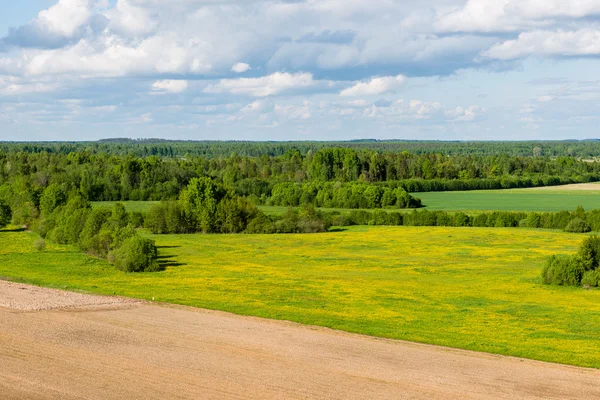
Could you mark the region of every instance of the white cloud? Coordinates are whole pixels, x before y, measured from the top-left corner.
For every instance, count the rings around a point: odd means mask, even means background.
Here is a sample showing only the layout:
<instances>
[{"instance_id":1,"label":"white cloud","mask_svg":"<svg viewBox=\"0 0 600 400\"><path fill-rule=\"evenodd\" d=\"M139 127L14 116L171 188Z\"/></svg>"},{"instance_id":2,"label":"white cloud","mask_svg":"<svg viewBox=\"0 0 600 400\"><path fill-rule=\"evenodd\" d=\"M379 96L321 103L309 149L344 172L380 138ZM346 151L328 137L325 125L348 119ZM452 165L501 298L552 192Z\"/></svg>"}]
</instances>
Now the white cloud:
<instances>
[{"instance_id":1,"label":"white cloud","mask_svg":"<svg viewBox=\"0 0 600 400\"><path fill-rule=\"evenodd\" d=\"M153 83L152 88L155 91L161 92L176 93L181 93L188 89L188 82L185 80L161 80Z\"/></svg>"},{"instance_id":2,"label":"white cloud","mask_svg":"<svg viewBox=\"0 0 600 400\"><path fill-rule=\"evenodd\" d=\"M287 119L292 120L306 120L312 118L311 103L306 101L301 105L303 106L289 105L285 106L281 105L275 105L274 109L275 113Z\"/></svg>"},{"instance_id":3,"label":"white cloud","mask_svg":"<svg viewBox=\"0 0 600 400\"><path fill-rule=\"evenodd\" d=\"M0 76L0 96L12 96L37 93L46 93L55 91L60 88L60 84L57 82L49 82L25 81L20 78L12 76Z\"/></svg>"},{"instance_id":4,"label":"white cloud","mask_svg":"<svg viewBox=\"0 0 600 400\"><path fill-rule=\"evenodd\" d=\"M436 29L440 31L461 32L507 32L553 25L557 19L566 18L579 18L600 14L600 1L594 0L468 0L462 8L455 9L450 12L439 15L436 24Z\"/></svg>"},{"instance_id":5,"label":"white cloud","mask_svg":"<svg viewBox=\"0 0 600 400\"><path fill-rule=\"evenodd\" d=\"M242 73L247 71L251 69L250 65L246 63L240 63L242 62L235 64L231 69L232 72L238 73Z\"/></svg>"},{"instance_id":6,"label":"white cloud","mask_svg":"<svg viewBox=\"0 0 600 400\"><path fill-rule=\"evenodd\" d=\"M600 30L590 29L583 29L575 31L567 31L561 30L553 31L539 30L521 33L517 39L505 41L494 46L483 54L484 56L500 60L510 60L525 57L532 55L545 56L591 56L600 54Z\"/></svg>"},{"instance_id":7,"label":"white cloud","mask_svg":"<svg viewBox=\"0 0 600 400\"><path fill-rule=\"evenodd\" d=\"M253 102L244 107L241 111L245 113L252 113L261 112L265 110L267 106L266 102L261 100L257 100Z\"/></svg>"},{"instance_id":8,"label":"white cloud","mask_svg":"<svg viewBox=\"0 0 600 400\"><path fill-rule=\"evenodd\" d=\"M475 120L479 116L485 113L487 111L483 108L478 106L473 105L466 108L461 107L457 107L453 110L446 111L447 116L454 121L469 122Z\"/></svg>"},{"instance_id":9,"label":"white cloud","mask_svg":"<svg viewBox=\"0 0 600 400\"><path fill-rule=\"evenodd\" d=\"M407 80L402 74L395 77L384 77L374 78L368 82L358 82L353 86L344 90L339 94L342 96L360 96L377 95L396 90Z\"/></svg>"},{"instance_id":10,"label":"white cloud","mask_svg":"<svg viewBox=\"0 0 600 400\"><path fill-rule=\"evenodd\" d=\"M279 94L291 90L311 87L314 83L312 74L308 73L300 73L294 74L278 72L268 76L257 78L223 79L218 83L207 86L204 90L205 93L228 93L238 95L245 95L257 97L264 97Z\"/></svg>"},{"instance_id":11,"label":"white cloud","mask_svg":"<svg viewBox=\"0 0 600 400\"><path fill-rule=\"evenodd\" d=\"M37 23L48 31L67 37L71 36L82 26L86 23L92 15L92 11L94 4L94 0L60 0L58 3L46 10L41 11L38 16Z\"/></svg>"},{"instance_id":12,"label":"white cloud","mask_svg":"<svg viewBox=\"0 0 600 400\"><path fill-rule=\"evenodd\" d=\"M108 9L103 15L109 19L109 30L128 36L133 36L146 35L156 31L158 28L158 23L148 10L142 7L136 6L130 3L137 3L143 6L142 2L134 0L118 0L114 8Z\"/></svg>"},{"instance_id":13,"label":"white cloud","mask_svg":"<svg viewBox=\"0 0 600 400\"><path fill-rule=\"evenodd\" d=\"M537 100L542 103L546 103L554 101L556 98L555 96L549 95L545 95L538 97L538 99Z\"/></svg>"}]
</instances>

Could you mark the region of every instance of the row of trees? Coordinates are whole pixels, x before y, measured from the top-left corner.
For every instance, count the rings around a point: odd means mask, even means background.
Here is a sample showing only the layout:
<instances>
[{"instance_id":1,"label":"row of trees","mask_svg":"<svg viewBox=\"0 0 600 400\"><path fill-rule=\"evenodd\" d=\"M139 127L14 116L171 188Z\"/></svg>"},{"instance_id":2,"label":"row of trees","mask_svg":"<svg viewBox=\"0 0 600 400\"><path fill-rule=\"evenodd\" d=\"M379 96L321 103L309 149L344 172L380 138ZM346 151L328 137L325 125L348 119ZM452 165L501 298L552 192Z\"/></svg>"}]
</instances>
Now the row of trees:
<instances>
[{"instance_id":1,"label":"row of trees","mask_svg":"<svg viewBox=\"0 0 600 400\"><path fill-rule=\"evenodd\" d=\"M367 225L412 226L437 226L460 227L492 227L507 228L514 227L563 230L578 232L600 231L600 209L587 212L580 206L578 209L572 212L566 211L541 213L531 212L496 211L474 214L468 214L461 212L431 211L425 210L419 211L415 210L407 213L395 212L389 212L382 210L369 211L365 210L355 210L348 213L330 212L325 214L331 225L338 226ZM580 224L584 224L584 229L580 229Z\"/></svg>"},{"instance_id":2,"label":"row of trees","mask_svg":"<svg viewBox=\"0 0 600 400\"><path fill-rule=\"evenodd\" d=\"M580 248L577 254L571 256L561 255L555 255L550 257L542 271L542 279L544 283L556 285L569 286L597 287L600 283L600 237L594 235L585 239Z\"/></svg>"},{"instance_id":3,"label":"row of trees","mask_svg":"<svg viewBox=\"0 0 600 400\"><path fill-rule=\"evenodd\" d=\"M246 199L236 195L221 184L208 178L194 178L190 183L181 193L178 201L167 201L153 206L149 211L145 219L145 226L154 233L191 233L195 232L212 233L283 233L306 232L322 232L328 228L319 212L315 211L314 207L306 207L301 210L291 210L282 217L278 218L269 218L260 211Z\"/></svg>"},{"instance_id":4,"label":"row of trees","mask_svg":"<svg viewBox=\"0 0 600 400\"><path fill-rule=\"evenodd\" d=\"M353 184L372 185L393 189L401 188L409 193L431 191L489 189L540 186L585 182L600 180L600 163L580 161L572 157L549 158L543 157L476 156L446 156L439 154L379 153L371 151L340 148L324 148L315 153L292 151L276 156L243 157L235 154L228 157L207 158L201 157L180 158L140 157L78 151L67 154L46 152L32 153L17 150L17 144L8 146L9 151L0 151L0 198L10 199L12 206L28 203L38 208L42 192L50 185L58 185L64 193L78 192L88 201L174 200L193 178L208 177L231 189L239 196L248 198L256 204L302 204L310 202L315 205L340 204L332 190L345 190ZM310 197L312 201L288 200L278 192L282 188L289 188L293 184L302 185L303 195ZM329 192L321 201L314 192L315 188ZM389 193L386 197L385 205L397 206ZM370 203L367 199L356 199L355 204Z\"/></svg>"},{"instance_id":5,"label":"row of trees","mask_svg":"<svg viewBox=\"0 0 600 400\"><path fill-rule=\"evenodd\" d=\"M392 140L361 140L334 142L254 142L232 141L174 141L155 139L132 140L128 139L109 139L96 142L80 142L76 143L52 142L0 143L0 150L10 150L15 149L32 153L46 152L67 154L84 150L93 153L109 153L113 155L133 155L141 157L155 156L176 158L185 157L203 157L212 158L226 156L235 153L244 156L279 156L296 149L305 155L309 151L316 152L321 149L334 147L374 151L382 153L407 151L415 154L438 153L449 155L497 155L508 154L514 156L572 156L588 158L600 156L600 141L596 140L494 142L420 141Z\"/></svg>"},{"instance_id":6,"label":"row of trees","mask_svg":"<svg viewBox=\"0 0 600 400\"><path fill-rule=\"evenodd\" d=\"M288 182L276 184L272 189L271 197L267 199L267 204L278 206L297 206L303 204L312 204L317 207L332 208L347 208L354 209L365 208L369 209L376 208L418 208L422 206L421 200L412 196L401 187L392 188L378 185L361 183L342 183L320 182L316 181L300 184Z\"/></svg>"}]
</instances>

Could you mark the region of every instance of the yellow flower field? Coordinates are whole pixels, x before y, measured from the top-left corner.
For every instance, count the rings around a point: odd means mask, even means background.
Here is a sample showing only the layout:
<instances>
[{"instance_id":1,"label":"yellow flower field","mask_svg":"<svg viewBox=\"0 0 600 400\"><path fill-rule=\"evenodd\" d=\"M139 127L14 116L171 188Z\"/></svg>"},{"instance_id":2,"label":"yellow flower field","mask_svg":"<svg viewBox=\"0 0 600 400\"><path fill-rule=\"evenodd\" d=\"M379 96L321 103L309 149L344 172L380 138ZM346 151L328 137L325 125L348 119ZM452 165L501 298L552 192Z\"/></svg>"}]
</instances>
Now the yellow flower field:
<instances>
[{"instance_id":1,"label":"yellow flower field","mask_svg":"<svg viewBox=\"0 0 600 400\"><path fill-rule=\"evenodd\" d=\"M33 244L37 236L30 233L0 233L0 275L36 284L135 297L323 326L382 337L407 340L570 364L600 368L600 291L547 286L540 284L539 276L545 260L551 254L574 253L584 236L551 231L515 229L408 227L355 227L346 231L303 235L165 235L155 236L165 270L157 273L127 274L117 271L103 261L87 257L68 247L52 246L42 254L35 251Z\"/></svg>"}]
</instances>

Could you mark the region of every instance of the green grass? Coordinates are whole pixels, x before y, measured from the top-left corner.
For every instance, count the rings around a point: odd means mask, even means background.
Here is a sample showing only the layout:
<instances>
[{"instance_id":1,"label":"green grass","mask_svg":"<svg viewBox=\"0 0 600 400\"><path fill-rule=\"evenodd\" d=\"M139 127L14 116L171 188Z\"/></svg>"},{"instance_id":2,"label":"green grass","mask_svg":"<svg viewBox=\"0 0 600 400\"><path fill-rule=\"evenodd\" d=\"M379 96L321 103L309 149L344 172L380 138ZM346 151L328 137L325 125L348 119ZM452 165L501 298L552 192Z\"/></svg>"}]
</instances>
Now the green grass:
<instances>
[{"instance_id":1,"label":"green grass","mask_svg":"<svg viewBox=\"0 0 600 400\"><path fill-rule=\"evenodd\" d=\"M160 247L162 262L168 265L163 273L127 274L117 271L103 261L88 257L69 247L52 245L42 254L34 250L35 234L24 232L0 232L0 276L40 285L141 298L277 319L282 319L382 337L413 341L589 367L600 368L598 337L600 330L600 291L540 285L538 278L545 259L553 253L572 254L585 236L551 231L516 229L393 227L354 227L344 232L302 235L182 235L152 236Z\"/></svg>"},{"instance_id":2,"label":"green grass","mask_svg":"<svg viewBox=\"0 0 600 400\"><path fill-rule=\"evenodd\" d=\"M588 192L575 190L571 191L562 191L522 189L509 190L472 191L452 192L438 192L418 193L413 195L422 199L424 205L430 210L478 211L493 210L520 211L530 211L545 212L567 210L575 210L580 204L587 210L600 209L600 192L592 191Z\"/></svg>"}]
</instances>

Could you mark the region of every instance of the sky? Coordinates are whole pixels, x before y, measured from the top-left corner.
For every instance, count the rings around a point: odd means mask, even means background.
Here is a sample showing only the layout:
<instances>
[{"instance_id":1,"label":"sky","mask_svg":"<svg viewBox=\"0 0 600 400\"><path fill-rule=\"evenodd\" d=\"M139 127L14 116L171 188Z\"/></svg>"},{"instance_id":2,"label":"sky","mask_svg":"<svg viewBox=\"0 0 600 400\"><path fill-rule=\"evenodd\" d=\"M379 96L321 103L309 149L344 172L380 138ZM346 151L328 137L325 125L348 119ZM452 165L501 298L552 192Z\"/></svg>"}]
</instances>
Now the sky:
<instances>
[{"instance_id":1,"label":"sky","mask_svg":"<svg viewBox=\"0 0 600 400\"><path fill-rule=\"evenodd\" d=\"M93 140L116 137L203 140L346 140L354 139L521 140L583 139L600 138L600 0L143 0L31 0L0 2L0 140Z\"/></svg>"}]
</instances>

